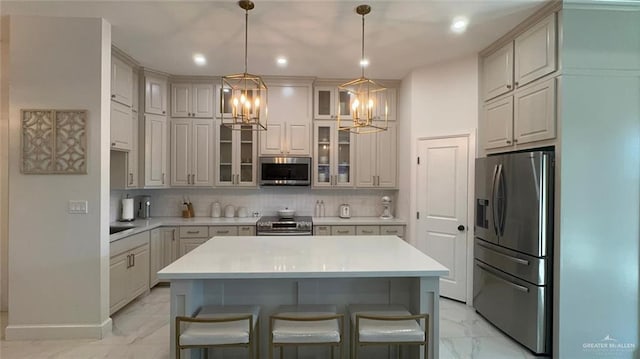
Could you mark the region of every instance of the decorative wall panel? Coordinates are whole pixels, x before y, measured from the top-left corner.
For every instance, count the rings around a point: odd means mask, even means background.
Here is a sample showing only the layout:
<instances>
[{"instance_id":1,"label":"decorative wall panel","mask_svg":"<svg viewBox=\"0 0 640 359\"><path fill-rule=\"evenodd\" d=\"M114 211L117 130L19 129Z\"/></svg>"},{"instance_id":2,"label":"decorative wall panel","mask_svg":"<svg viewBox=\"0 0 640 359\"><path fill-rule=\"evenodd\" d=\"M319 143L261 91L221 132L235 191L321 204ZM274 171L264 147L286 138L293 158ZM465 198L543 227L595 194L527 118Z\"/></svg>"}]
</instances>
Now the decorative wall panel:
<instances>
[{"instance_id":1,"label":"decorative wall panel","mask_svg":"<svg viewBox=\"0 0 640 359\"><path fill-rule=\"evenodd\" d=\"M87 110L21 110L22 124L22 152L22 160L21 167L22 173L29 174L86 174Z\"/></svg>"}]
</instances>

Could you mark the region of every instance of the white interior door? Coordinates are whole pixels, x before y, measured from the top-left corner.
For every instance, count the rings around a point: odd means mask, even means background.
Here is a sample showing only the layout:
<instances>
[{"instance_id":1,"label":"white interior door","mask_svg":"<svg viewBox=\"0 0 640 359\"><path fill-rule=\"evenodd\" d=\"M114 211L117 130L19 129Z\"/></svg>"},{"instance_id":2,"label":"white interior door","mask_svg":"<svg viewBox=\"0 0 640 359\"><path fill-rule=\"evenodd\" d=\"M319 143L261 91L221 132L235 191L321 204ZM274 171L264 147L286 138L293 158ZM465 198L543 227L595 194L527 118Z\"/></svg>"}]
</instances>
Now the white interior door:
<instances>
[{"instance_id":1,"label":"white interior door","mask_svg":"<svg viewBox=\"0 0 640 359\"><path fill-rule=\"evenodd\" d=\"M417 177L418 212L416 245L419 249L445 266L450 270L449 275L441 278L441 295L461 301L466 301L467 279L467 246L468 180L468 137L453 137L451 138L418 140L418 153L420 160Z\"/></svg>"}]
</instances>

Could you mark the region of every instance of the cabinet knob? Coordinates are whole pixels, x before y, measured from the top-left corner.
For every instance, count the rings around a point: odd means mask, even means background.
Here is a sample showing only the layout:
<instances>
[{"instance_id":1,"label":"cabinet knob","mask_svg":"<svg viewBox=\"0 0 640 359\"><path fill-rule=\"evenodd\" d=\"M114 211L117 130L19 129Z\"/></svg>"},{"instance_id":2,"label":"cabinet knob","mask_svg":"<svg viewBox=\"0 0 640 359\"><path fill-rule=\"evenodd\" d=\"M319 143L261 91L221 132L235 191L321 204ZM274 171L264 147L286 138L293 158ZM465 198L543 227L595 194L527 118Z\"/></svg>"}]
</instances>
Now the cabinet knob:
<instances>
[{"instance_id":1,"label":"cabinet knob","mask_svg":"<svg viewBox=\"0 0 640 359\"><path fill-rule=\"evenodd\" d=\"M511 141L509 140L506 141L507 144L511 144Z\"/></svg>"},{"instance_id":2,"label":"cabinet knob","mask_svg":"<svg viewBox=\"0 0 640 359\"><path fill-rule=\"evenodd\" d=\"M516 80L515 85L517 88L519 84Z\"/></svg>"},{"instance_id":3,"label":"cabinet knob","mask_svg":"<svg viewBox=\"0 0 640 359\"><path fill-rule=\"evenodd\" d=\"M514 139L513 142L516 143L519 141L516 139Z\"/></svg>"},{"instance_id":4,"label":"cabinet knob","mask_svg":"<svg viewBox=\"0 0 640 359\"><path fill-rule=\"evenodd\" d=\"M112 93L111 98L115 98L116 96L117 95L113 94Z\"/></svg>"},{"instance_id":5,"label":"cabinet knob","mask_svg":"<svg viewBox=\"0 0 640 359\"><path fill-rule=\"evenodd\" d=\"M162 111L162 114L165 114L166 112L167 111Z\"/></svg>"},{"instance_id":6,"label":"cabinet knob","mask_svg":"<svg viewBox=\"0 0 640 359\"><path fill-rule=\"evenodd\" d=\"M508 84L506 86L507 89L511 89L512 87L512 85Z\"/></svg>"},{"instance_id":7,"label":"cabinet knob","mask_svg":"<svg viewBox=\"0 0 640 359\"><path fill-rule=\"evenodd\" d=\"M112 147L116 146L116 144L117 143L113 142L111 144Z\"/></svg>"},{"instance_id":8,"label":"cabinet knob","mask_svg":"<svg viewBox=\"0 0 640 359\"><path fill-rule=\"evenodd\" d=\"M460 225L456 228L459 229L457 230L461 232L465 230L465 226L464 225Z\"/></svg>"}]
</instances>

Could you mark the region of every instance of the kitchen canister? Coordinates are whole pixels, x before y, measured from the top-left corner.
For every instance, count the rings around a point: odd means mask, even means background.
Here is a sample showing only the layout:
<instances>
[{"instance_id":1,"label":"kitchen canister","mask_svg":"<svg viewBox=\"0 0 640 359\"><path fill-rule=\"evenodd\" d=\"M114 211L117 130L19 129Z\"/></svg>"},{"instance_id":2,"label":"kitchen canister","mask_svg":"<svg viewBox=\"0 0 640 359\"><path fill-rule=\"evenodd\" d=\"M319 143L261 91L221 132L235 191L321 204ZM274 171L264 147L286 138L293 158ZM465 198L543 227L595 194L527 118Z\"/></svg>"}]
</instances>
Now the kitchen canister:
<instances>
[{"instance_id":1,"label":"kitchen canister","mask_svg":"<svg viewBox=\"0 0 640 359\"><path fill-rule=\"evenodd\" d=\"M221 206L219 202L216 201L212 203L211 208L211 217L216 218L222 217L221 216Z\"/></svg>"}]
</instances>

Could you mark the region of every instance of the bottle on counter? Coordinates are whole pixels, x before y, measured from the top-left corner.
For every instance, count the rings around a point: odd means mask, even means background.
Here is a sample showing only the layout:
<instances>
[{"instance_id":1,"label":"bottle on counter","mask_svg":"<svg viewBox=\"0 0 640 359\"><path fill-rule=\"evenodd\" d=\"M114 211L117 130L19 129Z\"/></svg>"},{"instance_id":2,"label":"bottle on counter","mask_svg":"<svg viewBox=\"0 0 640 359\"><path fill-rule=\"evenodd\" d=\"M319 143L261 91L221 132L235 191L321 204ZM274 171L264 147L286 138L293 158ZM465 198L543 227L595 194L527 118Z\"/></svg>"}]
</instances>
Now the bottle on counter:
<instances>
[{"instance_id":1,"label":"bottle on counter","mask_svg":"<svg viewBox=\"0 0 640 359\"><path fill-rule=\"evenodd\" d=\"M320 203L319 200L316 200L315 208L314 212L314 216L316 217L320 217L321 213L320 207Z\"/></svg>"},{"instance_id":2,"label":"bottle on counter","mask_svg":"<svg viewBox=\"0 0 640 359\"><path fill-rule=\"evenodd\" d=\"M321 200L320 203L320 217L325 217L325 208L323 200Z\"/></svg>"}]
</instances>

